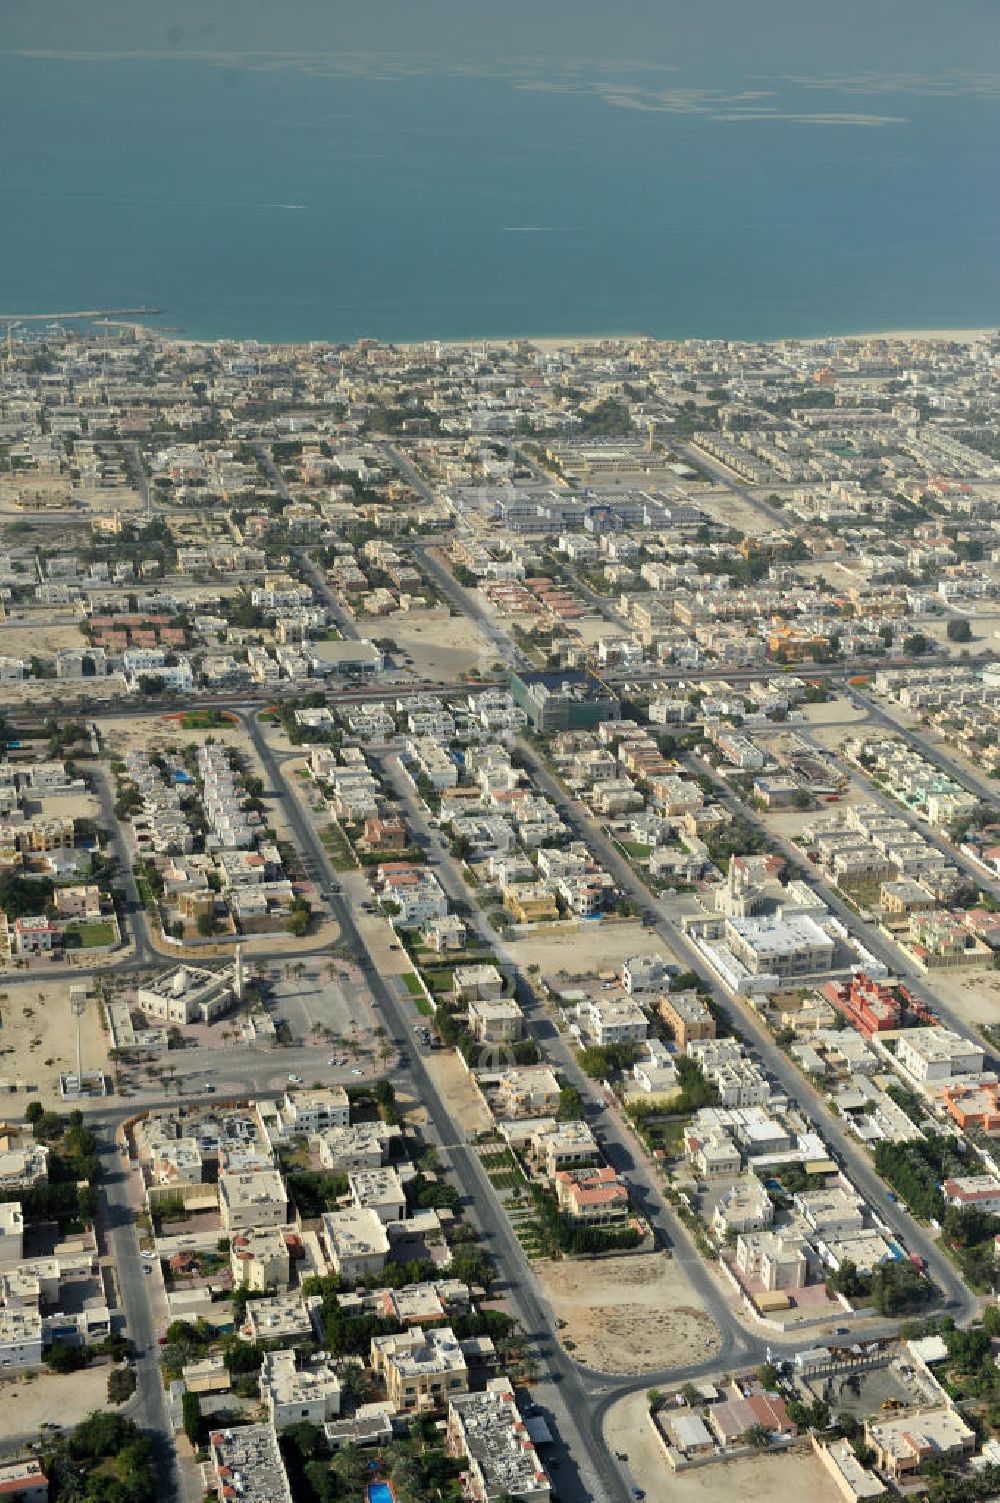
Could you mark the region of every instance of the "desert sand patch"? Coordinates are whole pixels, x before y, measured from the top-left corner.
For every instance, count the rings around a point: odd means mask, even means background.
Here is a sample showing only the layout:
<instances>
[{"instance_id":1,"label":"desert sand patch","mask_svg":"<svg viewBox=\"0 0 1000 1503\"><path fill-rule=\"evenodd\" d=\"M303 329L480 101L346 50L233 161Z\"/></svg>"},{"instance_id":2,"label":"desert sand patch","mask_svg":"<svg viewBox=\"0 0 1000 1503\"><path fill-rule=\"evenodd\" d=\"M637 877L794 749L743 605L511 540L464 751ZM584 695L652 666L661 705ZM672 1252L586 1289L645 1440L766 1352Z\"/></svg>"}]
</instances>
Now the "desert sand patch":
<instances>
[{"instance_id":1,"label":"desert sand patch","mask_svg":"<svg viewBox=\"0 0 1000 1503\"><path fill-rule=\"evenodd\" d=\"M398 648L412 656L414 671L419 677L451 683L471 670L486 671L497 656L496 649L486 641L473 619L450 616L446 609L436 608L425 611L411 611L387 617L358 617L357 626L362 635L369 638L391 638Z\"/></svg>"},{"instance_id":2,"label":"desert sand patch","mask_svg":"<svg viewBox=\"0 0 1000 1503\"><path fill-rule=\"evenodd\" d=\"M840 1495L821 1462L810 1450L800 1448L778 1455L755 1457L710 1465L677 1475L669 1468L649 1418L647 1397L643 1391L628 1395L609 1410L603 1431L609 1450L626 1455L629 1483L642 1488L650 1499L669 1497L676 1503L728 1503L736 1496L744 1503L769 1503L776 1498L808 1497L811 1503L838 1503Z\"/></svg>"},{"instance_id":3,"label":"desert sand patch","mask_svg":"<svg viewBox=\"0 0 1000 1503\"><path fill-rule=\"evenodd\" d=\"M598 1259L539 1261L533 1267L557 1322L564 1322L560 1332L578 1362L604 1372L638 1374L707 1358L720 1347L720 1335L714 1322L698 1305L698 1299L680 1266L664 1252Z\"/></svg>"},{"instance_id":4,"label":"desert sand patch","mask_svg":"<svg viewBox=\"0 0 1000 1503\"><path fill-rule=\"evenodd\" d=\"M620 968L624 960L637 955L655 954L672 963L676 960L668 946L654 930L645 928L640 922L598 920L551 927L507 941L505 948L522 971L533 963L539 965L544 976L553 976L561 970L570 975L579 975Z\"/></svg>"}]
</instances>

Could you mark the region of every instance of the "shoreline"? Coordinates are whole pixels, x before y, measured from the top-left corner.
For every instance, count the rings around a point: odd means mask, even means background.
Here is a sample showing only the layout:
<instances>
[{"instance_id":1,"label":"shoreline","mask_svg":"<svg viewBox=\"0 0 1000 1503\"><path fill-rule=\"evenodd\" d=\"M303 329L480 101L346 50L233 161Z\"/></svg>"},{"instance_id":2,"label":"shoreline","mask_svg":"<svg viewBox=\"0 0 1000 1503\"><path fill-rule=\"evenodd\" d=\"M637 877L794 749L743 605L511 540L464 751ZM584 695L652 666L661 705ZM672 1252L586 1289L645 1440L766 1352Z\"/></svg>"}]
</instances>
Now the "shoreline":
<instances>
[{"instance_id":1,"label":"shoreline","mask_svg":"<svg viewBox=\"0 0 1000 1503\"><path fill-rule=\"evenodd\" d=\"M956 329L887 329L801 336L783 336L766 339L726 339L706 336L660 337L640 332L624 333L533 337L529 335L454 339L450 340L434 337L422 340L386 341L399 349L421 348L429 344L439 343L444 347L467 349L482 345L491 346L516 343L528 343L542 350L555 350L582 344L607 342L628 343L647 340L659 344L678 344L692 342L730 343L744 345L814 344L840 340L845 341L886 340L900 342L972 343L1000 337L1000 324L976 328Z\"/></svg>"},{"instance_id":2,"label":"shoreline","mask_svg":"<svg viewBox=\"0 0 1000 1503\"><path fill-rule=\"evenodd\" d=\"M640 331L535 336L528 334L488 335L454 338L430 335L420 339L396 339L362 334L351 340L319 337L296 339L262 339L256 334L204 336L188 336L174 327L163 328L140 319L113 317L98 312L93 315L80 313L0 315L0 324L51 322L89 322L145 334L152 334L177 345L212 347L221 343L241 344L251 342L273 347L303 348L312 344L349 347L363 339L374 339L377 345L412 351L434 345L457 350L527 344L547 354L583 345L651 343L662 345L693 343L720 343L750 346L813 345L835 342L885 341L899 343L952 343L969 345L1000 337L1000 324L962 328L889 328L797 335L782 335L755 339L705 335L659 336Z\"/></svg>"}]
</instances>

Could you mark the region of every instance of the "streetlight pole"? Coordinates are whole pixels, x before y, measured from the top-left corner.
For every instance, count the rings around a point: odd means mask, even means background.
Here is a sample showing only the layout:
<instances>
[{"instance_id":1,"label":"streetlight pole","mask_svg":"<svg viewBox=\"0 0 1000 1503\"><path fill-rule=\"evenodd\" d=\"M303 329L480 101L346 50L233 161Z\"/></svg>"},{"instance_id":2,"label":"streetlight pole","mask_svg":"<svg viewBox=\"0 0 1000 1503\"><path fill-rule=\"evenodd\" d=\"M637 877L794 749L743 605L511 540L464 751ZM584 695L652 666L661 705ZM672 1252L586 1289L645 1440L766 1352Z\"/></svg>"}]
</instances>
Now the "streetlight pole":
<instances>
[{"instance_id":1,"label":"streetlight pole","mask_svg":"<svg viewBox=\"0 0 1000 1503\"><path fill-rule=\"evenodd\" d=\"M71 1011L76 1020L77 1089L82 1092L83 1076L82 1053L82 1018L86 1005L86 995L78 993L70 998Z\"/></svg>"}]
</instances>

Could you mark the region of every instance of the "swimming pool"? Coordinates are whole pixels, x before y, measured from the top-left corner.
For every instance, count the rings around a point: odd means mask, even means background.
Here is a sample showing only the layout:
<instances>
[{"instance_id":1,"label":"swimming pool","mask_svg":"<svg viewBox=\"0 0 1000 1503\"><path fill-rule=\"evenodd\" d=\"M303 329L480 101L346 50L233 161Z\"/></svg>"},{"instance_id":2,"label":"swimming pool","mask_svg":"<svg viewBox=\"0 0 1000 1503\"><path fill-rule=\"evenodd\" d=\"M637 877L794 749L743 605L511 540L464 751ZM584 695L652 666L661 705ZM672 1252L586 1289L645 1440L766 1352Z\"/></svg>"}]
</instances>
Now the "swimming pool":
<instances>
[{"instance_id":1,"label":"swimming pool","mask_svg":"<svg viewBox=\"0 0 1000 1503\"><path fill-rule=\"evenodd\" d=\"M378 1482L367 1485L367 1497L368 1503L396 1503L394 1491L390 1483Z\"/></svg>"}]
</instances>

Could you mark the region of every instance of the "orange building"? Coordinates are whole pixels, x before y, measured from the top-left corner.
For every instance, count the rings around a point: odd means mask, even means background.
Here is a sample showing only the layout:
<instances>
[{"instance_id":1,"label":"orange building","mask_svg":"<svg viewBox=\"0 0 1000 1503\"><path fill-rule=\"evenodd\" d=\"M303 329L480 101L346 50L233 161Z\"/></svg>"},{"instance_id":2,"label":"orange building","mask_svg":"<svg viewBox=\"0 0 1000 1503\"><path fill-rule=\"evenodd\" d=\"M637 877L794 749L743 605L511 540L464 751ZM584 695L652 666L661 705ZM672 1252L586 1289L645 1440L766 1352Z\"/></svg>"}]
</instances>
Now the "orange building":
<instances>
[{"instance_id":1,"label":"orange building","mask_svg":"<svg viewBox=\"0 0 1000 1503\"><path fill-rule=\"evenodd\" d=\"M1000 1086L990 1084L980 1085L962 1085L957 1083L946 1088L941 1098L946 1111L962 1130L974 1126L987 1133L1000 1133Z\"/></svg>"}]
</instances>

